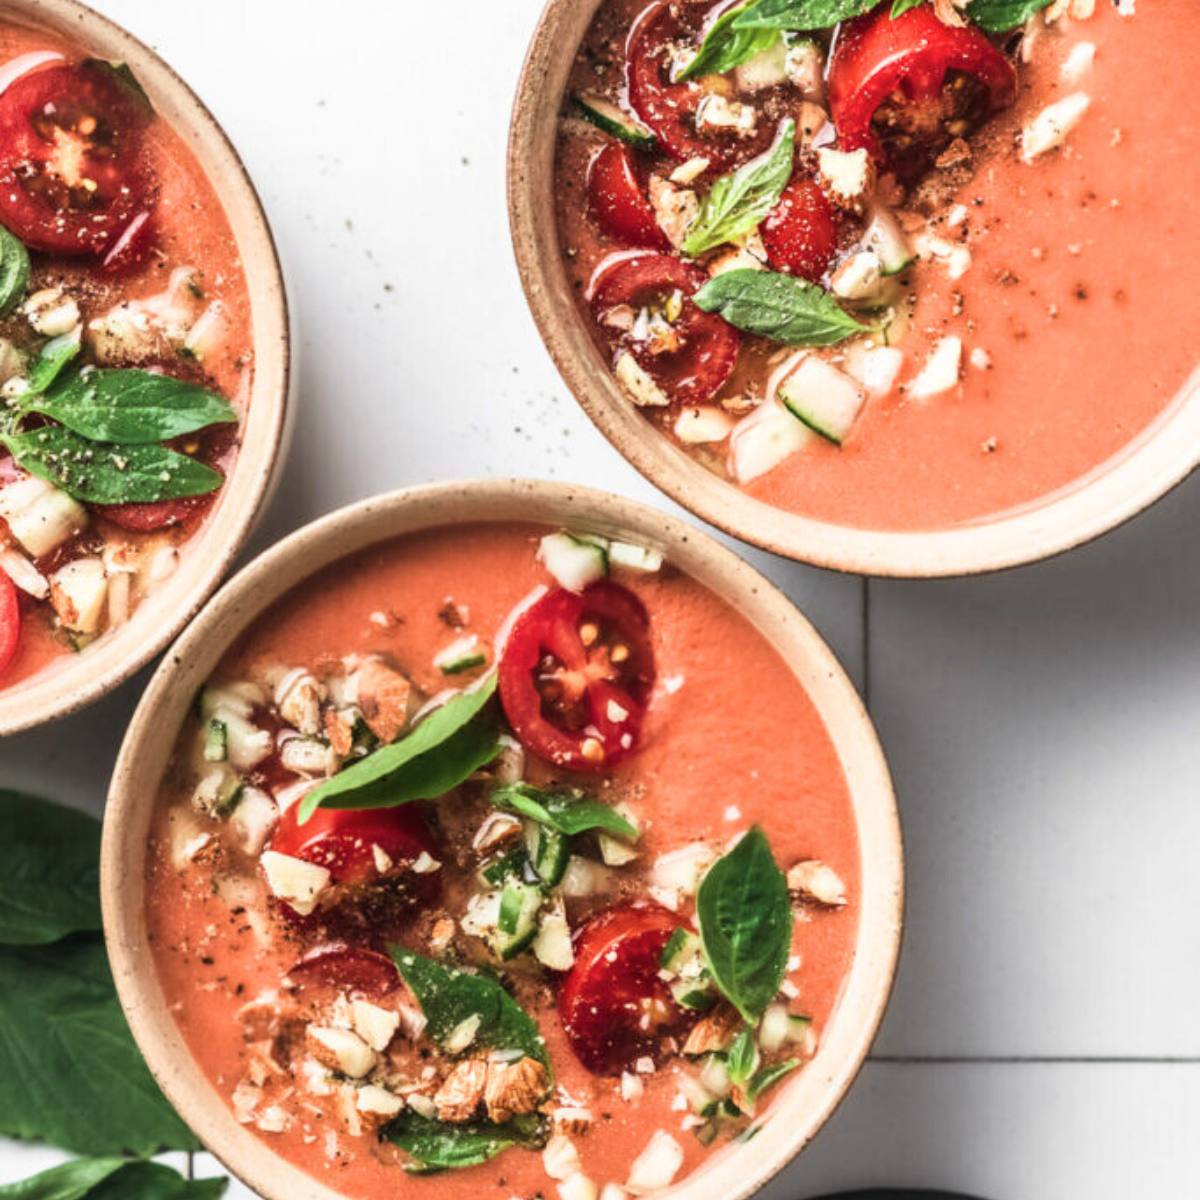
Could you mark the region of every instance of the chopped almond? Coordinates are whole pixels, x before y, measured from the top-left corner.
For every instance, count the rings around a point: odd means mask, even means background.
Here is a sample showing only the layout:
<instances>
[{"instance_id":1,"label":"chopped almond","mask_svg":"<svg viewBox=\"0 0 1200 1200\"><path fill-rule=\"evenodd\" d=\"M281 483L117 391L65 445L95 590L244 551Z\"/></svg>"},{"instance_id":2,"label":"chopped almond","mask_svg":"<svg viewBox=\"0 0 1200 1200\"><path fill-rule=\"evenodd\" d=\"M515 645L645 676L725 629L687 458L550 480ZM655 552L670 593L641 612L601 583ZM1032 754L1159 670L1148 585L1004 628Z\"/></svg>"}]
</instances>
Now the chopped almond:
<instances>
[{"instance_id":1,"label":"chopped almond","mask_svg":"<svg viewBox=\"0 0 1200 1200\"><path fill-rule=\"evenodd\" d=\"M408 680L398 672L376 660L370 660L362 665L357 672L357 689L359 706L368 729L385 744L394 741L407 724L412 687Z\"/></svg>"},{"instance_id":2,"label":"chopped almond","mask_svg":"<svg viewBox=\"0 0 1200 1200\"><path fill-rule=\"evenodd\" d=\"M515 1062L492 1062L487 1065L485 1096L489 1119L498 1124L505 1122L515 1115L533 1112L547 1091L548 1083L546 1071L542 1064L527 1056Z\"/></svg>"},{"instance_id":3,"label":"chopped almond","mask_svg":"<svg viewBox=\"0 0 1200 1200\"><path fill-rule=\"evenodd\" d=\"M704 1017L692 1028L683 1048L683 1055L694 1056L725 1050L733 1039L741 1019L736 1010L731 1006L723 1004Z\"/></svg>"},{"instance_id":4,"label":"chopped almond","mask_svg":"<svg viewBox=\"0 0 1200 1200\"><path fill-rule=\"evenodd\" d=\"M340 758L344 758L348 756L352 748L353 742L353 726L351 721L344 713L330 709L325 711L323 720L326 737L335 754Z\"/></svg>"},{"instance_id":5,"label":"chopped almond","mask_svg":"<svg viewBox=\"0 0 1200 1200\"><path fill-rule=\"evenodd\" d=\"M461 1123L471 1120L484 1096L488 1078L488 1064L482 1059L469 1059L458 1063L442 1083L433 1098L439 1120L455 1123Z\"/></svg>"},{"instance_id":6,"label":"chopped almond","mask_svg":"<svg viewBox=\"0 0 1200 1200\"><path fill-rule=\"evenodd\" d=\"M787 874L788 889L803 898L831 907L845 906L847 899L844 883L834 870L820 860L807 860L795 864Z\"/></svg>"}]
</instances>

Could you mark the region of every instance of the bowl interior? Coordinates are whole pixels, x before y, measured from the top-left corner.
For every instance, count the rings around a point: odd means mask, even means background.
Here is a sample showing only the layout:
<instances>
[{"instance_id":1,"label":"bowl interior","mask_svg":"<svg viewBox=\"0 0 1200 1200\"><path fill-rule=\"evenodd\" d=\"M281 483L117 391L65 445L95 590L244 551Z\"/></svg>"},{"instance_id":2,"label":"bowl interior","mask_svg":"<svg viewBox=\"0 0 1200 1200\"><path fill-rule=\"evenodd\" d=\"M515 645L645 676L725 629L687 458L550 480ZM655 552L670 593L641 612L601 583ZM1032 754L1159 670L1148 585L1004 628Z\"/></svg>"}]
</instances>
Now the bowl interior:
<instances>
[{"instance_id":1,"label":"bowl interior","mask_svg":"<svg viewBox=\"0 0 1200 1200\"><path fill-rule=\"evenodd\" d=\"M925 577L978 573L1034 561L1066 550L1107 531L1149 506L1200 464L1200 369L1185 385L1175 403L1120 454L1068 488L1020 509L950 528L903 532L858 529L805 517L764 504L702 466L646 421L620 390L581 315L563 265L555 221L554 162L559 116L573 58L602 0L549 0L530 44L513 109L508 152L508 200L514 249L527 299L546 346L571 391L600 430L641 473L692 512L734 536L787 557L824 567L870 575Z\"/></svg>"},{"instance_id":2,"label":"bowl interior","mask_svg":"<svg viewBox=\"0 0 1200 1200\"><path fill-rule=\"evenodd\" d=\"M128 623L98 640L81 655L64 656L30 678L0 692L0 737L69 714L111 690L159 652L199 608L228 568L266 502L284 444L289 404L289 316L281 271L273 239L257 195L238 156L214 118L171 68L128 33L74 0L2 0L0 16L77 41L104 58L129 63L157 110L188 145L221 198L244 265L251 302L255 371L238 459L206 524L188 546L174 575L140 604Z\"/></svg>"},{"instance_id":3,"label":"bowl interior","mask_svg":"<svg viewBox=\"0 0 1200 1200\"><path fill-rule=\"evenodd\" d=\"M872 726L850 682L816 632L781 593L733 554L694 529L628 500L568 486L518 481L492 481L417 488L353 505L300 530L253 562L224 587L183 635L152 678L125 738L110 791L102 851L102 892L106 933L117 986L133 1031L152 1071L185 1120L216 1155L268 1200L332 1200L337 1194L279 1158L240 1124L195 1064L164 1001L146 936L144 905L146 850L152 807L181 723L197 689L244 628L288 589L330 563L368 546L409 532L464 522L520 521L583 527L656 547L677 567L736 607L778 651L810 694L828 728L847 779L861 847L863 891L858 945L841 999L814 1060L778 1095L749 1155L744 1145L724 1151L670 1194L691 1200L727 1200L749 1194L788 1161L822 1124L854 1077L873 1037L890 991L899 945L902 903L902 853L897 815L888 771Z\"/></svg>"}]
</instances>

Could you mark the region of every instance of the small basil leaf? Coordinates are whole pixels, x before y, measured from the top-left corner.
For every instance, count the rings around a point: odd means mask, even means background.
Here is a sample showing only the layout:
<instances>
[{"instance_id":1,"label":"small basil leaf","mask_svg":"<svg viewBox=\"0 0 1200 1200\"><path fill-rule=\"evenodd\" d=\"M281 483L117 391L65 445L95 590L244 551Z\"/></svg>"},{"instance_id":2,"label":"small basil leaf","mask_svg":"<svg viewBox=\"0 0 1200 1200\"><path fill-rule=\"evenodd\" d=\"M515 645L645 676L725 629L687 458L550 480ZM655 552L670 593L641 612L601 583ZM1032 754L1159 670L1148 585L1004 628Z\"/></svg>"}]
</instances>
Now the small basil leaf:
<instances>
[{"instance_id":1,"label":"small basil leaf","mask_svg":"<svg viewBox=\"0 0 1200 1200\"><path fill-rule=\"evenodd\" d=\"M761 1069L752 1076L746 1088L748 1099L753 1102L782 1079L800 1066L799 1060L791 1059Z\"/></svg>"},{"instance_id":2,"label":"small basil leaf","mask_svg":"<svg viewBox=\"0 0 1200 1200\"><path fill-rule=\"evenodd\" d=\"M1024 24L1039 12L1048 7L1054 0L973 0L966 10L966 15L975 23L989 33L1005 33Z\"/></svg>"},{"instance_id":3,"label":"small basil leaf","mask_svg":"<svg viewBox=\"0 0 1200 1200\"><path fill-rule=\"evenodd\" d=\"M414 1175L478 1165L487 1161L514 1145L537 1147L545 1142L544 1123L536 1117L518 1117L499 1125L488 1122L475 1122L459 1125L424 1117L407 1109L384 1130L384 1136L409 1154L415 1160L405 1168Z\"/></svg>"},{"instance_id":4,"label":"small basil leaf","mask_svg":"<svg viewBox=\"0 0 1200 1200\"><path fill-rule=\"evenodd\" d=\"M37 358L31 364L27 378L28 390L21 399L24 404L27 397L39 395L47 390L56 380L63 370L78 354L81 348L80 334L78 330L59 336L42 345Z\"/></svg>"},{"instance_id":5,"label":"small basil leaf","mask_svg":"<svg viewBox=\"0 0 1200 1200\"><path fill-rule=\"evenodd\" d=\"M772 29L794 31L806 31L827 28L866 13L878 6L880 0L754 0L735 18L735 25L742 29Z\"/></svg>"},{"instance_id":6,"label":"small basil leaf","mask_svg":"<svg viewBox=\"0 0 1200 1200\"><path fill-rule=\"evenodd\" d=\"M890 15L892 19L896 19L912 9L918 7L926 1L924 0L893 0L893 3Z\"/></svg>"},{"instance_id":7,"label":"small basil leaf","mask_svg":"<svg viewBox=\"0 0 1200 1200\"><path fill-rule=\"evenodd\" d=\"M753 1029L744 1027L735 1038L727 1053L726 1069L730 1080L735 1084L746 1084L756 1070L759 1060Z\"/></svg>"},{"instance_id":8,"label":"small basil leaf","mask_svg":"<svg viewBox=\"0 0 1200 1200\"><path fill-rule=\"evenodd\" d=\"M150 1155L165 1149L192 1150L200 1147L158 1089L131 1036L113 986L103 941L96 935L80 935L46 946L0 946L0 1107L0 1134L23 1139L42 1139L77 1153L102 1156L123 1154Z\"/></svg>"},{"instance_id":9,"label":"small basil leaf","mask_svg":"<svg viewBox=\"0 0 1200 1200\"><path fill-rule=\"evenodd\" d=\"M781 123L778 136L772 148L731 173L717 179L703 201L696 218L690 227L682 248L686 254L694 256L753 231L777 203L792 175L795 153L795 122L789 118Z\"/></svg>"},{"instance_id":10,"label":"small basil leaf","mask_svg":"<svg viewBox=\"0 0 1200 1200\"><path fill-rule=\"evenodd\" d=\"M75 932L99 931L101 927L98 882L100 823L89 815L45 801L7 791L0 791L0 944L47 944Z\"/></svg>"},{"instance_id":11,"label":"small basil leaf","mask_svg":"<svg viewBox=\"0 0 1200 1200\"><path fill-rule=\"evenodd\" d=\"M498 807L515 812L569 837L591 830L601 830L629 840L638 838L638 829L608 805L577 792L554 792L538 789L523 783L500 787L492 793L492 803Z\"/></svg>"},{"instance_id":12,"label":"small basil leaf","mask_svg":"<svg viewBox=\"0 0 1200 1200\"><path fill-rule=\"evenodd\" d=\"M414 995L427 1021L429 1035L441 1045L465 1020L478 1016L480 1021L472 1046L505 1051L518 1051L542 1064L546 1069L548 1086L552 1081L552 1071L544 1040L536 1023L492 975L471 973L458 967L444 965L399 946L389 946L389 952L401 976Z\"/></svg>"},{"instance_id":13,"label":"small basil leaf","mask_svg":"<svg viewBox=\"0 0 1200 1200\"><path fill-rule=\"evenodd\" d=\"M447 793L493 759L501 748L495 726L481 715L496 689L496 674L492 672L476 687L459 693L428 715L404 738L379 748L307 793L301 801L297 821L302 826L320 806L342 809L389 807L417 800L435 799Z\"/></svg>"},{"instance_id":14,"label":"small basil leaf","mask_svg":"<svg viewBox=\"0 0 1200 1200\"><path fill-rule=\"evenodd\" d=\"M708 281L693 298L698 307L709 312L716 312L738 329L786 344L809 346L829 346L871 330L843 311L831 295L818 286L792 276L751 269L739 269L722 273Z\"/></svg>"},{"instance_id":15,"label":"small basil leaf","mask_svg":"<svg viewBox=\"0 0 1200 1200\"><path fill-rule=\"evenodd\" d=\"M24 244L6 228L0 225L0 315L7 313L24 297L27 289L31 266L28 252Z\"/></svg>"},{"instance_id":16,"label":"small basil leaf","mask_svg":"<svg viewBox=\"0 0 1200 1200\"><path fill-rule=\"evenodd\" d=\"M771 29L744 29L735 27L735 21L745 7L741 6L726 11L708 29L696 54L677 75L682 82L708 75L723 74L774 45L779 33Z\"/></svg>"},{"instance_id":17,"label":"small basil leaf","mask_svg":"<svg viewBox=\"0 0 1200 1200\"><path fill-rule=\"evenodd\" d=\"M704 955L717 987L748 1023L754 1024L777 993L785 974L790 947L793 921L785 876L774 860L765 834L756 825L707 872L698 889L696 909Z\"/></svg>"},{"instance_id":18,"label":"small basil leaf","mask_svg":"<svg viewBox=\"0 0 1200 1200\"><path fill-rule=\"evenodd\" d=\"M1 441L23 469L51 483L81 501L100 504L151 502L205 494L216 490L224 482L221 474L195 459L159 445L101 445L64 428L49 426L23 433L0 434Z\"/></svg>"},{"instance_id":19,"label":"small basil leaf","mask_svg":"<svg viewBox=\"0 0 1200 1200\"><path fill-rule=\"evenodd\" d=\"M237 413L225 398L194 384L165 375L137 369L85 369L60 382L43 395L35 393L21 398L22 408L49 417L91 441L132 445L156 443L185 435L215 424L237 423Z\"/></svg>"}]
</instances>

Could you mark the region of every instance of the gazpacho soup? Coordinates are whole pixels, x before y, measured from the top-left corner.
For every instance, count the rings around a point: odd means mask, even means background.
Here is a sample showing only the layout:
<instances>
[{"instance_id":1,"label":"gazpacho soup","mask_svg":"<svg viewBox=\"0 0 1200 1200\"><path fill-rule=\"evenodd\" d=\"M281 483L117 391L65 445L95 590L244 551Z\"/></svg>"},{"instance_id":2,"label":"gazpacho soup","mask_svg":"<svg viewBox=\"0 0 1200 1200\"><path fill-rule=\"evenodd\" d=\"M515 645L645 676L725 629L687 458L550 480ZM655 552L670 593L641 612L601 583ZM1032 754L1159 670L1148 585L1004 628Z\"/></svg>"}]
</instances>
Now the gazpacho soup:
<instances>
[{"instance_id":1,"label":"gazpacho soup","mask_svg":"<svg viewBox=\"0 0 1200 1200\"><path fill-rule=\"evenodd\" d=\"M318 573L270 609L233 645L201 693L173 754L151 826L146 904L149 938L165 998L197 1063L237 1117L281 1155L340 1193L358 1198L446 1193L424 1173L459 1170L462 1194L616 1200L669 1187L768 1118L775 1088L810 1060L835 1009L854 954L860 914L860 847L846 779L823 721L785 660L739 613L649 549L579 533L494 523L433 529L372 548Z\"/></svg>"},{"instance_id":2,"label":"gazpacho soup","mask_svg":"<svg viewBox=\"0 0 1200 1200\"><path fill-rule=\"evenodd\" d=\"M231 467L250 390L253 363L246 286L235 240L217 196L192 152L157 113L128 66L91 57L86 47L0 19L0 689L13 686L127 621L143 599L174 573L185 545L205 519Z\"/></svg>"},{"instance_id":3,"label":"gazpacho soup","mask_svg":"<svg viewBox=\"0 0 1200 1200\"><path fill-rule=\"evenodd\" d=\"M1165 315L1191 309L1190 278L1178 265L1200 256L1200 223L1179 199L1200 187L1200 136L1191 71L1162 69L1164 51L1190 65L1200 56L1200 6L1143 0L694 0L603 0L574 62L560 125L555 182L560 243L581 310L628 403L700 462L759 500L793 513L861 529L943 529L1025 507L1080 482L1119 454L1184 392L1198 360L1195 347Z\"/></svg>"}]
</instances>

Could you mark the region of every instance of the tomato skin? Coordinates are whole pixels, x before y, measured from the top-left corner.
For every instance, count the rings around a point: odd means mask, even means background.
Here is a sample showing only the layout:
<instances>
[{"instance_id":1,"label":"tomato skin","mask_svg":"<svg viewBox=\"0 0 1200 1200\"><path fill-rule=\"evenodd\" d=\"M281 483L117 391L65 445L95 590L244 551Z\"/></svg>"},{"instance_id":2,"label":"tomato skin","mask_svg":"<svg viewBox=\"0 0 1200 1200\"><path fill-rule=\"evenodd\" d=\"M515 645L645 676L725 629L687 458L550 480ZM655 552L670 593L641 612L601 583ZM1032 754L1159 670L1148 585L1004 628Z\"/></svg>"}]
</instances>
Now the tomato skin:
<instances>
[{"instance_id":1,"label":"tomato skin","mask_svg":"<svg viewBox=\"0 0 1200 1200\"><path fill-rule=\"evenodd\" d=\"M309 951L288 970L287 978L302 989L312 986L362 992L370 996L381 997L397 989L400 984L400 976L392 960L381 952L340 942L322 944Z\"/></svg>"},{"instance_id":2,"label":"tomato skin","mask_svg":"<svg viewBox=\"0 0 1200 1200\"><path fill-rule=\"evenodd\" d=\"M632 148L615 141L607 144L598 151L589 164L587 182L590 209L595 220L604 230L628 245L668 250L669 243L657 223L653 209L645 195Z\"/></svg>"},{"instance_id":3,"label":"tomato skin","mask_svg":"<svg viewBox=\"0 0 1200 1200\"><path fill-rule=\"evenodd\" d=\"M666 254L646 254L622 258L603 268L594 279L591 292L592 308L598 319L607 310L618 305L659 307L676 291L682 292L682 310L673 324L681 340L679 349L652 354L645 343L634 341L627 333L613 339L615 352L629 351L672 401L685 405L705 402L721 390L735 367L741 342L740 334L719 315L702 311L690 299L707 281L708 275L700 268Z\"/></svg>"},{"instance_id":4,"label":"tomato skin","mask_svg":"<svg viewBox=\"0 0 1200 1200\"><path fill-rule=\"evenodd\" d=\"M150 532L185 524L207 511L218 493L214 492L203 495L164 501L90 506L98 515L128 531L137 532Z\"/></svg>"},{"instance_id":5,"label":"tomato skin","mask_svg":"<svg viewBox=\"0 0 1200 1200\"><path fill-rule=\"evenodd\" d=\"M679 1006L659 975L662 952L673 932L683 924L678 916L663 907L647 902L617 904L593 916L577 932L574 939L575 962L559 989L558 1008L563 1027L574 1053L588 1070L601 1075L615 1075L631 1067L640 1056L661 1057L663 1038L682 1034L699 1015ZM647 1001L654 1004L658 1018L649 1029L641 1027Z\"/></svg>"},{"instance_id":6,"label":"tomato skin","mask_svg":"<svg viewBox=\"0 0 1200 1200\"><path fill-rule=\"evenodd\" d=\"M832 205L816 181L796 174L783 192L778 205L768 214L761 227L761 234L771 268L817 283L825 275L837 249L838 234L837 219Z\"/></svg>"},{"instance_id":7,"label":"tomato skin","mask_svg":"<svg viewBox=\"0 0 1200 1200\"><path fill-rule=\"evenodd\" d=\"M55 64L38 68L18 78L0 96L0 220L31 248L60 256L103 258L114 248L135 218L153 202L142 158L143 133L153 114L105 63L89 61L75 64ZM66 178L57 170L65 164L78 177Z\"/></svg>"},{"instance_id":8,"label":"tomato skin","mask_svg":"<svg viewBox=\"0 0 1200 1200\"><path fill-rule=\"evenodd\" d=\"M655 669L648 614L636 595L618 584L603 580L576 594L560 588L548 592L518 616L506 640L499 664L499 694L504 711L519 740L528 750L554 765L576 771L598 771L612 766L637 751L644 712L654 686ZM599 636L586 646L579 631L585 625L595 626ZM616 721L614 705L625 715ZM612 657L618 647L623 651L618 661Z\"/></svg>"},{"instance_id":9,"label":"tomato skin","mask_svg":"<svg viewBox=\"0 0 1200 1200\"><path fill-rule=\"evenodd\" d=\"M1015 68L1005 55L976 26L952 27L940 22L930 5L922 5L893 20L886 5L843 26L829 69L829 102L832 116L843 150L867 149L875 160L908 181L921 174L955 136L945 123L954 112L954 98L947 89L956 77L970 86L960 97L967 110L957 114L971 128L1015 101L1017 82ZM898 92L903 98L897 125L879 118L889 113L890 98Z\"/></svg>"},{"instance_id":10,"label":"tomato skin","mask_svg":"<svg viewBox=\"0 0 1200 1200\"><path fill-rule=\"evenodd\" d=\"M7 574L0 569L0 679L15 657L19 641L21 622L21 617L17 589Z\"/></svg>"}]
</instances>

